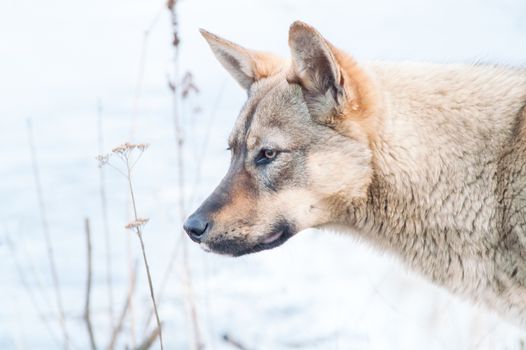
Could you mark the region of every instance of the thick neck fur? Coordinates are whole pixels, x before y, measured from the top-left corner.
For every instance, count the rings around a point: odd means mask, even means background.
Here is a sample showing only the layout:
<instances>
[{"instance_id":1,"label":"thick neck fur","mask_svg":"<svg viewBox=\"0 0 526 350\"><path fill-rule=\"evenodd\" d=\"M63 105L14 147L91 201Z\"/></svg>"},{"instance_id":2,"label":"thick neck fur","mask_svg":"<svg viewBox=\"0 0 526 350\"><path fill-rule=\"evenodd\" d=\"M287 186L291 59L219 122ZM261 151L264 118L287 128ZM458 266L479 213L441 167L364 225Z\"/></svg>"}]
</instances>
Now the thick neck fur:
<instances>
[{"instance_id":1,"label":"thick neck fur","mask_svg":"<svg viewBox=\"0 0 526 350\"><path fill-rule=\"evenodd\" d=\"M384 113L376 139L372 144L374 174L369 189L367 199L347 207L344 221L361 235L381 248L392 252L412 267L437 283L457 293L470 296L500 310L515 314L526 324L526 231L513 233L517 226L526 229L526 216L511 229L505 230L506 212L506 192L510 185L518 181L526 186L526 169L516 167L517 162L526 163L526 139L517 139L517 128L520 123L521 107L526 104L526 73L517 70L461 65L372 64L369 68L383 92ZM519 189L514 193L526 206L526 193ZM508 300L503 304L501 296L507 294ZM506 160L512 153L514 161Z\"/></svg>"}]
</instances>

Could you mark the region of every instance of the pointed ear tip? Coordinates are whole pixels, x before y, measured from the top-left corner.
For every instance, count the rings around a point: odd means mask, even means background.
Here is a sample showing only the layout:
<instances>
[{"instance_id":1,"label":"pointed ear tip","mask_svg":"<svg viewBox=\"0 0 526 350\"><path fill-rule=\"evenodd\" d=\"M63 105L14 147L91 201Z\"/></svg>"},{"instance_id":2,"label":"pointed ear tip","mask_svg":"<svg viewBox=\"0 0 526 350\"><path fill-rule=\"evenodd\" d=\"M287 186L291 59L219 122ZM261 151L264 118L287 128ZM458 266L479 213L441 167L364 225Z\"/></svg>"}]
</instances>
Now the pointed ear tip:
<instances>
[{"instance_id":1,"label":"pointed ear tip","mask_svg":"<svg viewBox=\"0 0 526 350\"><path fill-rule=\"evenodd\" d=\"M290 45L297 39L301 36L307 35L309 37L314 37L321 36L317 30L315 28L308 24L299 20L292 23L289 30L289 45Z\"/></svg>"},{"instance_id":2,"label":"pointed ear tip","mask_svg":"<svg viewBox=\"0 0 526 350\"><path fill-rule=\"evenodd\" d=\"M297 20L290 25L289 32L290 33L296 32L302 30L311 31L315 31L315 29L313 27L303 21Z\"/></svg>"},{"instance_id":3,"label":"pointed ear tip","mask_svg":"<svg viewBox=\"0 0 526 350\"><path fill-rule=\"evenodd\" d=\"M214 43L218 43L226 41L225 40L214 34L202 28L199 28L199 31L206 41L211 45L213 45Z\"/></svg>"},{"instance_id":4,"label":"pointed ear tip","mask_svg":"<svg viewBox=\"0 0 526 350\"><path fill-rule=\"evenodd\" d=\"M207 39L213 36L213 34L206 30L202 28L200 28L198 29L201 35L206 39Z\"/></svg>"}]
</instances>

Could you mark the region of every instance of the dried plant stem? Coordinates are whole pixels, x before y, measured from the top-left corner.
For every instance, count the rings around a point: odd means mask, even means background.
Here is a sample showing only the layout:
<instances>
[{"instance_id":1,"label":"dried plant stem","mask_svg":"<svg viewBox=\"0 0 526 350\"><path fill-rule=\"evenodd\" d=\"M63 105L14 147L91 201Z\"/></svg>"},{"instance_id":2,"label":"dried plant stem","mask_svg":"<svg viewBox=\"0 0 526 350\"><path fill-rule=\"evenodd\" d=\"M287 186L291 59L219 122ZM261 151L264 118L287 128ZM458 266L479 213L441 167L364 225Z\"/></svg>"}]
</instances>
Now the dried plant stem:
<instances>
[{"instance_id":1,"label":"dried plant stem","mask_svg":"<svg viewBox=\"0 0 526 350\"><path fill-rule=\"evenodd\" d=\"M185 290L187 299L189 303L191 321L193 326L194 336L194 349L199 350L204 349L205 345L203 341L201 336L198 322L197 311L194 300L192 284L191 277L191 271L189 267L188 259L188 255L187 242L183 240L183 267L186 281L185 286Z\"/></svg>"},{"instance_id":2,"label":"dried plant stem","mask_svg":"<svg viewBox=\"0 0 526 350\"><path fill-rule=\"evenodd\" d=\"M176 148L178 175L179 205L180 220L183 222L186 216L185 203L185 180L184 175L185 171L184 162L184 140L178 108L178 102L179 98L177 82L179 70L179 47L180 40L179 36L178 23L176 8L177 2L172 0L168 0L167 5L170 12L170 17L171 21L173 38L172 45L174 50L173 81L170 85L172 87L173 99L173 114L174 136ZM188 259L186 241L183 241L183 265L185 276L185 283L187 300L190 310L190 318L192 323L193 329L194 348L198 350L204 347L200 334L197 316L196 306L193 297L191 279L191 272Z\"/></svg>"},{"instance_id":3,"label":"dried plant stem","mask_svg":"<svg viewBox=\"0 0 526 350\"><path fill-rule=\"evenodd\" d=\"M51 310L53 309L53 305L52 296L50 296L49 291L45 288L43 286L42 280L40 275L36 269L33 263L29 257L31 256L27 249L25 239L20 231L17 236L18 240L18 245L21 249L21 254L26 257L24 266L27 271L24 271L21 264L19 263L20 270L23 274L23 276L27 276L26 281L31 281L31 285L27 285L31 287L31 289L38 291L37 296L37 300L43 301L45 305L44 309ZM14 243L10 240L9 231L5 226L4 228L8 241L11 245L12 251L15 255Z\"/></svg>"},{"instance_id":4,"label":"dried plant stem","mask_svg":"<svg viewBox=\"0 0 526 350\"><path fill-rule=\"evenodd\" d=\"M160 328L157 327L149 334L139 346L134 349L137 350L148 350L153 344L157 338L160 334Z\"/></svg>"},{"instance_id":5,"label":"dried plant stem","mask_svg":"<svg viewBox=\"0 0 526 350\"><path fill-rule=\"evenodd\" d=\"M90 303L91 299L92 279L92 246L90 224L88 217L85 220L86 246L87 244L87 274L86 291L86 295L84 313L84 321L85 321L89 337L91 349L96 350L97 348L91 320L91 316Z\"/></svg>"},{"instance_id":6,"label":"dried plant stem","mask_svg":"<svg viewBox=\"0 0 526 350\"><path fill-rule=\"evenodd\" d=\"M185 237L181 235L178 240L177 239L170 255L170 259L168 263L167 267L164 272L160 285L158 289L157 298L158 306L162 301L165 289L173 268L174 267L178 252L182 245L182 241ZM144 326L144 334L147 331L154 314L152 309L151 311L146 319Z\"/></svg>"},{"instance_id":7,"label":"dried plant stem","mask_svg":"<svg viewBox=\"0 0 526 350\"><path fill-rule=\"evenodd\" d=\"M61 342L53 330L48 320L45 316L37 300L36 294L28 281L25 272L20 263L17 257L13 242L12 243L10 236L6 233L6 240L8 248L12 254L13 260L17 274L23 287L26 291L29 296L30 301L38 317L41 322L45 327L50 336L57 345L60 345Z\"/></svg>"},{"instance_id":8,"label":"dried plant stem","mask_svg":"<svg viewBox=\"0 0 526 350\"><path fill-rule=\"evenodd\" d=\"M47 254L51 272L53 285L59 316L59 321L62 331L64 339L64 348L69 350L69 337L67 327L66 328L65 316L60 288L59 278L56 267L52 243L47 216L46 208L44 200L40 177L38 164L36 154L36 149L32 131L31 121L27 120L27 131L32 161L33 172L41 217L41 222L44 234L45 242L47 249Z\"/></svg>"},{"instance_id":9,"label":"dried plant stem","mask_svg":"<svg viewBox=\"0 0 526 350\"><path fill-rule=\"evenodd\" d=\"M106 281L108 297L108 313L111 327L113 327L114 321L114 312L113 307L114 303L113 292L112 269L111 247L110 232L109 228L108 211L105 177L105 171L103 167L99 167L99 191L104 233L105 251L106 277ZM98 100L98 143L99 153L102 154L104 150L103 118L103 117L101 100Z\"/></svg>"},{"instance_id":10,"label":"dried plant stem","mask_svg":"<svg viewBox=\"0 0 526 350\"><path fill-rule=\"evenodd\" d=\"M139 100L141 93L145 67L147 48L149 34L148 30L144 32L143 40L141 47L141 53L139 59L139 63L137 80L133 100L132 119L131 123L130 134L130 141L134 141L136 126L137 115L139 104Z\"/></svg>"},{"instance_id":11,"label":"dried plant stem","mask_svg":"<svg viewBox=\"0 0 526 350\"><path fill-rule=\"evenodd\" d=\"M162 13L163 7L161 7L157 12L144 32L141 47L141 52L139 57L139 61L136 84L133 99L132 114L130 132L130 141L134 142L139 107L139 103L143 85L147 54L148 43L151 31L154 29ZM131 300L130 305L131 330L132 344L133 348L135 345L135 321L133 313L133 300ZM130 242L128 237L128 257L130 261L131 253ZM102 150L99 150L99 154L102 154Z\"/></svg>"},{"instance_id":12,"label":"dried plant stem","mask_svg":"<svg viewBox=\"0 0 526 350\"><path fill-rule=\"evenodd\" d=\"M130 339L131 347L135 347L136 331L135 313L134 300L134 296L135 290L133 290L129 300L129 309L128 313L130 326ZM128 270L128 277L131 283L132 279L136 278L135 273L136 275L134 260L132 249L132 237L128 234L126 238L126 243Z\"/></svg>"},{"instance_id":13,"label":"dried plant stem","mask_svg":"<svg viewBox=\"0 0 526 350\"><path fill-rule=\"evenodd\" d=\"M141 48L141 52L139 57L139 61L136 84L133 98L132 117L130 132L130 141L134 141L139 104L141 94L144 80L145 70L147 54L148 43L150 34L156 25L159 19L162 12L162 7L156 13L147 28L143 34L143 38Z\"/></svg>"},{"instance_id":14,"label":"dried plant stem","mask_svg":"<svg viewBox=\"0 0 526 350\"><path fill-rule=\"evenodd\" d=\"M135 347L136 333L135 311L134 300L134 294L135 290L132 291L134 292L130 295L128 316L130 325L130 341L131 347ZM135 267L133 262L135 258L134 258L132 250L132 238L129 234L126 238L126 243L128 270L128 277L130 281L137 277L133 274L137 273L134 269Z\"/></svg>"},{"instance_id":15,"label":"dried plant stem","mask_svg":"<svg viewBox=\"0 0 526 350\"><path fill-rule=\"evenodd\" d=\"M197 166L195 171L196 175L193 185L192 193L195 194L191 198L189 203L193 203L196 197L197 192L196 190L200 181L201 173L201 168L202 162L206 153L209 136L212 129L213 121L220 102L222 98L224 87L226 81L225 79L217 96L206 125L204 141L200 151L196 158ZM163 275L160 286L158 289L157 299L159 305L162 301L165 288L173 269L179 250L182 249L182 241L187 238L182 234L176 241L172 250L169 261ZM147 317L144 327L144 332L146 332L153 316L153 309Z\"/></svg>"},{"instance_id":16,"label":"dried plant stem","mask_svg":"<svg viewBox=\"0 0 526 350\"><path fill-rule=\"evenodd\" d=\"M99 167L106 165L111 167L130 181L126 185L131 187L134 210L134 217L137 218L137 214L133 189L131 185L131 172L134 167L142 155L143 151L148 148L148 144L139 144L125 143L114 148L110 154L102 154L96 157L99 163ZM132 347L135 347L135 324L133 314L133 295L131 295L128 304L131 324L130 335ZM126 172L110 162L110 158L112 158L117 157L126 164ZM127 236L127 250L129 270L131 271L131 241L129 236ZM130 166L130 155L134 150L138 150L140 153ZM144 219L136 219L133 225L126 228L135 228L134 224L140 221L142 225L148 221ZM134 275L130 271L130 276ZM120 324L118 328L122 327Z\"/></svg>"},{"instance_id":17,"label":"dried plant stem","mask_svg":"<svg viewBox=\"0 0 526 350\"><path fill-rule=\"evenodd\" d=\"M227 333L225 333L222 337L223 341L228 344L239 350L247 350L248 348L246 347L236 339L231 336Z\"/></svg>"},{"instance_id":18,"label":"dried plant stem","mask_svg":"<svg viewBox=\"0 0 526 350\"><path fill-rule=\"evenodd\" d=\"M159 337L161 349L163 349L162 328L157 308L155 298L150 270L145 251L145 248L142 236L142 232L137 228L137 234L139 238L143 257L145 266L147 273L149 289L152 302L159 331Z\"/></svg>"},{"instance_id":19,"label":"dried plant stem","mask_svg":"<svg viewBox=\"0 0 526 350\"><path fill-rule=\"evenodd\" d=\"M125 303L122 309L118 320L113 329L109 344L107 349L112 350L114 349L118 339L118 337L122 331L123 325L131 305L132 297L134 293L136 284L136 278L137 264L135 264L131 272L128 290Z\"/></svg>"},{"instance_id":20,"label":"dried plant stem","mask_svg":"<svg viewBox=\"0 0 526 350\"><path fill-rule=\"evenodd\" d=\"M135 229L140 242L143 259L147 275L149 290L155 314L158 330L159 328L159 341L161 349L164 349L163 345L162 330L161 322L159 316L153 288L153 284L150 270L145 250L144 242L142 236L142 232L139 224ZM131 169L129 161L129 158L126 157L127 175L127 179L131 198L135 221L138 222L139 218L137 212L135 197L131 177Z\"/></svg>"},{"instance_id":21,"label":"dried plant stem","mask_svg":"<svg viewBox=\"0 0 526 350\"><path fill-rule=\"evenodd\" d=\"M198 194L197 188L201 180L202 174L202 165L207 151L208 145L210 138L210 133L214 124L215 117L217 112L225 90L226 80L224 80L220 88L213 105L208 119L206 122L206 127L203 139L203 143L201 147L200 151L196 156L196 162L195 177L192 189L193 194L189 202L190 204L194 202Z\"/></svg>"}]
</instances>

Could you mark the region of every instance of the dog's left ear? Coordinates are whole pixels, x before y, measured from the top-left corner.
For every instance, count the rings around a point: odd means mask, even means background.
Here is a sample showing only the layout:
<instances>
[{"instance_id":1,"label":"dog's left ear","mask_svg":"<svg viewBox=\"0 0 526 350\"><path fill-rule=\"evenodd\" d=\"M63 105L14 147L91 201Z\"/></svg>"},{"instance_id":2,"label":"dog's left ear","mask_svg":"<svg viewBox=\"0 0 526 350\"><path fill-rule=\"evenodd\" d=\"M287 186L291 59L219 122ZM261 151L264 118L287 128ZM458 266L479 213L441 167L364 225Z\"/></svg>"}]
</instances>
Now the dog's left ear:
<instances>
[{"instance_id":1,"label":"dog's left ear","mask_svg":"<svg viewBox=\"0 0 526 350\"><path fill-rule=\"evenodd\" d=\"M358 111L360 107L355 83L347 70L357 71L356 65L352 58L342 55L335 47L322 37L316 29L300 21L296 21L291 26L289 32L289 42L292 58L292 64L287 76L288 83L297 83L302 87L307 104L312 115L321 122L331 122L340 115L354 111ZM346 61L340 63L339 59Z\"/></svg>"},{"instance_id":2,"label":"dog's left ear","mask_svg":"<svg viewBox=\"0 0 526 350\"><path fill-rule=\"evenodd\" d=\"M220 37L200 28L200 32L207 41L216 57L225 68L244 89L248 90L253 83L261 79L274 75L286 66L285 62L277 56L270 53L262 52L248 49Z\"/></svg>"}]
</instances>

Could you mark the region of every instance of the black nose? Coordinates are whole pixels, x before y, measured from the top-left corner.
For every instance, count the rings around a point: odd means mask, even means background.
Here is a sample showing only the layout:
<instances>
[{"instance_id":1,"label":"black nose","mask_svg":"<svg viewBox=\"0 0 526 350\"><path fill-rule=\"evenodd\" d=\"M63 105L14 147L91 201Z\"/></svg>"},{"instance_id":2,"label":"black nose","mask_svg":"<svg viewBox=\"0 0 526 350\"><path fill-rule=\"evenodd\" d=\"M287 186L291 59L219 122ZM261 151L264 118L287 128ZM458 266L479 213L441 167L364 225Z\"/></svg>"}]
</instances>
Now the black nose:
<instances>
[{"instance_id":1,"label":"black nose","mask_svg":"<svg viewBox=\"0 0 526 350\"><path fill-rule=\"evenodd\" d=\"M189 217L186 221L183 226L184 229L192 240L198 243L200 242L209 227L209 223L207 219L203 216L195 213Z\"/></svg>"}]
</instances>

